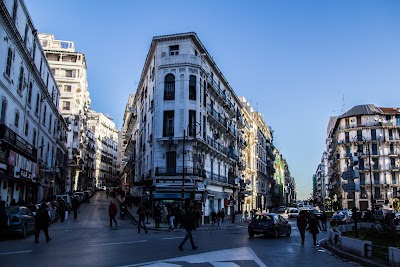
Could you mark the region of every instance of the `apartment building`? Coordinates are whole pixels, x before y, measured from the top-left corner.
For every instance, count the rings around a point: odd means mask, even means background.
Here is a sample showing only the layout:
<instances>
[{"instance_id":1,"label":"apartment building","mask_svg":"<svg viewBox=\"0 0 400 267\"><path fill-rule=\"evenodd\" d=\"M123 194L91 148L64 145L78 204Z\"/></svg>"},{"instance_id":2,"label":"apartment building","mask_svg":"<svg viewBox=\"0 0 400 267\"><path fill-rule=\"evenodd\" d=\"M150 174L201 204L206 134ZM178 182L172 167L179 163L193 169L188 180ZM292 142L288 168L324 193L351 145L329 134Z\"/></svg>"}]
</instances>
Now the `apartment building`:
<instances>
[{"instance_id":1,"label":"apartment building","mask_svg":"<svg viewBox=\"0 0 400 267\"><path fill-rule=\"evenodd\" d=\"M361 210L379 207L392 208L394 199L399 196L399 180L400 126L400 108L377 107L371 103L354 107L339 117L331 119L328 128L327 147L325 154L327 168L325 184L321 192L326 189L326 196L333 201L338 207L351 209L354 205Z\"/></svg>"},{"instance_id":2,"label":"apartment building","mask_svg":"<svg viewBox=\"0 0 400 267\"><path fill-rule=\"evenodd\" d=\"M0 39L3 43L0 47L0 89L1 100L0 123L0 189L1 199L10 202L13 198L18 202L36 203L44 198L50 198L55 192L56 177L61 180L60 173L57 173L56 162L57 147L63 145L58 133L58 127L62 127L63 123L60 119L58 109L60 92L40 44L37 33L24 2L19 0L2 0L0 4Z\"/></svg>"},{"instance_id":3,"label":"apartment building","mask_svg":"<svg viewBox=\"0 0 400 267\"><path fill-rule=\"evenodd\" d=\"M60 93L60 99L58 107L62 115L65 119L68 125L67 143L68 149L68 180L67 182L70 186L67 191L82 189L87 185L87 178L91 170L85 166L85 155L92 153L84 149L89 149L84 143L88 135L91 135L87 131L87 113L90 107L90 97L88 88L86 59L83 53L75 51L75 46L74 42L55 39L54 34L38 34L39 38L52 72L57 82Z\"/></svg>"},{"instance_id":4,"label":"apartment building","mask_svg":"<svg viewBox=\"0 0 400 267\"><path fill-rule=\"evenodd\" d=\"M94 168L94 183L96 187L105 186L116 186L120 184L119 173L120 175L120 168L119 163L120 153L118 147L118 137L119 133L116 129L114 121L109 117L102 113L90 110L88 114L88 130L93 132L96 149L96 153L92 155L95 160L93 162L91 168ZM87 164L91 164L89 161Z\"/></svg>"}]
</instances>

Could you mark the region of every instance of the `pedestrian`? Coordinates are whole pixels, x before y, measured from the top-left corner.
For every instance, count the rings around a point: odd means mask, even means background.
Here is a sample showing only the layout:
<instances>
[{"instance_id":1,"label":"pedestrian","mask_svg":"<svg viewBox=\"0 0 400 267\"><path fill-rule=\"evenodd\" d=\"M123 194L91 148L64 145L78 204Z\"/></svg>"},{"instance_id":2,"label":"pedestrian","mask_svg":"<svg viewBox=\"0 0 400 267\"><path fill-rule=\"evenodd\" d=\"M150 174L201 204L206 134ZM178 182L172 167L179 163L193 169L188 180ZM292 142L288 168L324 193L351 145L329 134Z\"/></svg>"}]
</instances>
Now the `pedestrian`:
<instances>
[{"instance_id":1,"label":"pedestrian","mask_svg":"<svg viewBox=\"0 0 400 267\"><path fill-rule=\"evenodd\" d=\"M220 210L217 214L217 222L219 229L222 229L222 221L223 217L222 213L223 214L222 210Z\"/></svg>"},{"instance_id":2,"label":"pedestrian","mask_svg":"<svg viewBox=\"0 0 400 267\"><path fill-rule=\"evenodd\" d=\"M221 210L221 219L222 217L221 223L223 223L225 219L225 211L223 207Z\"/></svg>"},{"instance_id":3,"label":"pedestrian","mask_svg":"<svg viewBox=\"0 0 400 267\"><path fill-rule=\"evenodd\" d=\"M89 197L89 193L87 192L84 193L85 198L85 202L88 203L90 203Z\"/></svg>"},{"instance_id":4,"label":"pedestrian","mask_svg":"<svg viewBox=\"0 0 400 267\"><path fill-rule=\"evenodd\" d=\"M72 207L74 215L74 220L78 219L77 218L78 208L79 210L80 205L79 201L77 197L78 196L75 196L72 201Z\"/></svg>"},{"instance_id":5,"label":"pedestrian","mask_svg":"<svg viewBox=\"0 0 400 267\"><path fill-rule=\"evenodd\" d=\"M8 216L6 212L6 202L1 200L0 201L0 231L6 227L7 227L8 220Z\"/></svg>"},{"instance_id":6,"label":"pedestrian","mask_svg":"<svg viewBox=\"0 0 400 267\"><path fill-rule=\"evenodd\" d=\"M111 229L112 225L112 221L114 221L116 228L117 226L117 222L115 218L115 217L117 213L117 208L114 202L113 201L113 200L110 201L109 210L109 214L110 222L109 226Z\"/></svg>"},{"instance_id":7,"label":"pedestrian","mask_svg":"<svg viewBox=\"0 0 400 267\"><path fill-rule=\"evenodd\" d=\"M323 231L327 231L327 216L325 211L323 211L322 214L321 219L322 225L322 229Z\"/></svg>"},{"instance_id":8,"label":"pedestrian","mask_svg":"<svg viewBox=\"0 0 400 267\"><path fill-rule=\"evenodd\" d=\"M305 232L307 227L308 221L306 217L305 212L300 211L299 215L297 219L297 226L299 230L301 238L301 244L304 244L305 236Z\"/></svg>"},{"instance_id":9,"label":"pedestrian","mask_svg":"<svg viewBox=\"0 0 400 267\"><path fill-rule=\"evenodd\" d=\"M247 222L248 215L248 211L246 209L244 213L245 222Z\"/></svg>"},{"instance_id":10,"label":"pedestrian","mask_svg":"<svg viewBox=\"0 0 400 267\"><path fill-rule=\"evenodd\" d=\"M64 222L65 218L65 207L63 203L62 204L63 200L61 199L59 200L58 201L59 205L58 206L58 212L61 222Z\"/></svg>"},{"instance_id":11,"label":"pedestrian","mask_svg":"<svg viewBox=\"0 0 400 267\"><path fill-rule=\"evenodd\" d=\"M195 214L194 212L196 224L196 228L198 228L200 224L201 214L201 213L198 208L196 209L195 210Z\"/></svg>"},{"instance_id":12,"label":"pedestrian","mask_svg":"<svg viewBox=\"0 0 400 267\"><path fill-rule=\"evenodd\" d=\"M17 204L15 200L16 199L12 199L9 205L10 207L13 206L17 206Z\"/></svg>"},{"instance_id":13,"label":"pedestrian","mask_svg":"<svg viewBox=\"0 0 400 267\"><path fill-rule=\"evenodd\" d=\"M48 227L51 220L49 216L47 207L46 203L42 202L38 211L35 217L35 244L39 243L39 236L41 229L44 233L46 238L46 242L50 241L51 239L49 236L48 231Z\"/></svg>"},{"instance_id":14,"label":"pedestrian","mask_svg":"<svg viewBox=\"0 0 400 267\"><path fill-rule=\"evenodd\" d=\"M182 211L184 212L182 219L182 224L183 224L186 231L186 234L184 238L178 247L181 251L183 251L183 247L186 241L189 239L193 250L197 249L197 245L196 247L193 240L192 231L195 230L196 230L195 221L194 209L193 206L189 206L191 207L186 211Z\"/></svg>"},{"instance_id":15,"label":"pedestrian","mask_svg":"<svg viewBox=\"0 0 400 267\"><path fill-rule=\"evenodd\" d=\"M159 206L157 205L155 208L154 212L155 226L157 228L161 227L160 226L161 214L161 210Z\"/></svg>"},{"instance_id":16,"label":"pedestrian","mask_svg":"<svg viewBox=\"0 0 400 267\"><path fill-rule=\"evenodd\" d=\"M321 231L321 227L318 220L315 215L316 214L311 214L311 216L308 222L308 226L309 230L313 237L313 246L316 246L316 237L319 232L319 228Z\"/></svg>"},{"instance_id":17,"label":"pedestrian","mask_svg":"<svg viewBox=\"0 0 400 267\"><path fill-rule=\"evenodd\" d=\"M212 226L215 226L216 218L217 215L214 209L211 214L211 218Z\"/></svg>"},{"instance_id":18,"label":"pedestrian","mask_svg":"<svg viewBox=\"0 0 400 267\"><path fill-rule=\"evenodd\" d=\"M169 217L170 230L173 231L174 231L174 227L175 223L174 224L175 218L175 207L171 207L170 218Z\"/></svg>"},{"instance_id":19,"label":"pedestrian","mask_svg":"<svg viewBox=\"0 0 400 267\"><path fill-rule=\"evenodd\" d=\"M145 224L146 212L146 208L142 205L138 208L137 213L139 216L138 229L138 233L140 233L141 224L143 224L143 228L144 228L146 235L148 232L148 231Z\"/></svg>"},{"instance_id":20,"label":"pedestrian","mask_svg":"<svg viewBox=\"0 0 400 267\"><path fill-rule=\"evenodd\" d=\"M107 187L106 192L106 196L108 200L109 194L109 189Z\"/></svg>"}]
</instances>

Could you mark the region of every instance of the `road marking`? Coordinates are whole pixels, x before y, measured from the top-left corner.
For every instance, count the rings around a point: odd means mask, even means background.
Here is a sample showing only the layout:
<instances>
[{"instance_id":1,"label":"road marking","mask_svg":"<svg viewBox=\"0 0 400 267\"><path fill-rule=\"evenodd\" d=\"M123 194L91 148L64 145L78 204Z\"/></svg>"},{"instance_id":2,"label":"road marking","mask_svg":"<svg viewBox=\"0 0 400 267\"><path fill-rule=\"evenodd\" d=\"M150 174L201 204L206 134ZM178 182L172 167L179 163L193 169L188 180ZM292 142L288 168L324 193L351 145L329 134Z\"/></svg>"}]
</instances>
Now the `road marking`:
<instances>
[{"instance_id":1,"label":"road marking","mask_svg":"<svg viewBox=\"0 0 400 267\"><path fill-rule=\"evenodd\" d=\"M116 245L124 244L137 243L146 242L149 240L139 240L137 241L130 241L124 242L108 243L103 244L91 245L94 246L101 246Z\"/></svg>"},{"instance_id":2,"label":"road marking","mask_svg":"<svg viewBox=\"0 0 400 267\"><path fill-rule=\"evenodd\" d=\"M181 237L176 237L162 238L162 240L178 239L181 239L185 237L183 236Z\"/></svg>"},{"instance_id":3,"label":"road marking","mask_svg":"<svg viewBox=\"0 0 400 267\"><path fill-rule=\"evenodd\" d=\"M16 254L25 253L29 253L33 251L31 250L25 250L27 251L22 251L10 252L0 253L0 255L5 255Z\"/></svg>"},{"instance_id":4,"label":"road marking","mask_svg":"<svg viewBox=\"0 0 400 267\"><path fill-rule=\"evenodd\" d=\"M248 261L254 263L260 267L267 267L261 260L254 252L251 248L247 247L240 247L242 248L228 249L222 250L191 255L149 262L127 265L124 267L133 266L145 266L149 267L168 266L187 266L181 264L183 263L194 264L209 263L214 266L218 267L227 266L231 267L234 266L240 266L234 261L241 261L239 262Z\"/></svg>"}]
</instances>

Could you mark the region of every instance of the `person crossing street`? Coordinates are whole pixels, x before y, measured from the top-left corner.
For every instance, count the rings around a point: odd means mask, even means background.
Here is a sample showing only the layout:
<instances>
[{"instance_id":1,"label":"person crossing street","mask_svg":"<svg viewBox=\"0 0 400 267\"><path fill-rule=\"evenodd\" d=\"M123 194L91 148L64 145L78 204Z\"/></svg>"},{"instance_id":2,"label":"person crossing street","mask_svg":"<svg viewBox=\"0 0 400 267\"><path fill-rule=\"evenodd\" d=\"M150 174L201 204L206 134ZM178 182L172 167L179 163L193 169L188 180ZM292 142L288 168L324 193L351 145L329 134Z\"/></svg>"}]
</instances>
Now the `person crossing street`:
<instances>
[{"instance_id":1,"label":"person crossing street","mask_svg":"<svg viewBox=\"0 0 400 267\"><path fill-rule=\"evenodd\" d=\"M146 234L148 233L148 231L145 224L146 212L147 212L145 207L142 205L138 208L137 213L139 216L138 229L138 233L140 233L141 224L142 224Z\"/></svg>"},{"instance_id":2,"label":"person crossing street","mask_svg":"<svg viewBox=\"0 0 400 267\"><path fill-rule=\"evenodd\" d=\"M184 238L178 247L179 250L183 251L183 247L186 241L189 239L193 250L197 249L197 245L196 247L193 240L192 231L197 229L196 228L196 223L194 211L194 207L190 205L190 208L186 211L184 211L184 213L182 217L182 223L186 231L186 234Z\"/></svg>"},{"instance_id":3,"label":"person crossing street","mask_svg":"<svg viewBox=\"0 0 400 267\"><path fill-rule=\"evenodd\" d=\"M115 217L117 213L117 208L114 202L113 201L113 200L110 201L109 210L110 223L109 226L111 229L112 225L112 221L114 221L116 228L117 226L117 222L115 218Z\"/></svg>"}]
</instances>

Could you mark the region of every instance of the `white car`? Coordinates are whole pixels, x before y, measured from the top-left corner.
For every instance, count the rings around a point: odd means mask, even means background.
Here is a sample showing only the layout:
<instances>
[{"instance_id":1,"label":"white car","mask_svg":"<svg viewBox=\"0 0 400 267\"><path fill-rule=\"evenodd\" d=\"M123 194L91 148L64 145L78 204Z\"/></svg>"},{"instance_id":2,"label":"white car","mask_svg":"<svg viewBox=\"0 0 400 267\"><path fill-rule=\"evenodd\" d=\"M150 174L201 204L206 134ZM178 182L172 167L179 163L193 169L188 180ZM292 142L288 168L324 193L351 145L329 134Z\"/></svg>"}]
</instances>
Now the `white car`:
<instances>
[{"instance_id":1,"label":"white car","mask_svg":"<svg viewBox=\"0 0 400 267\"><path fill-rule=\"evenodd\" d=\"M296 208L290 208L288 212L288 218L290 219L297 218L299 214L299 210Z\"/></svg>"}]
</instances>

